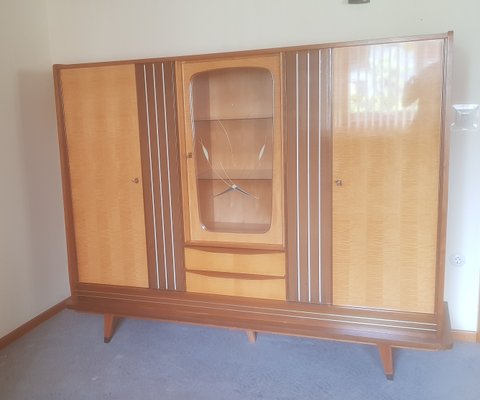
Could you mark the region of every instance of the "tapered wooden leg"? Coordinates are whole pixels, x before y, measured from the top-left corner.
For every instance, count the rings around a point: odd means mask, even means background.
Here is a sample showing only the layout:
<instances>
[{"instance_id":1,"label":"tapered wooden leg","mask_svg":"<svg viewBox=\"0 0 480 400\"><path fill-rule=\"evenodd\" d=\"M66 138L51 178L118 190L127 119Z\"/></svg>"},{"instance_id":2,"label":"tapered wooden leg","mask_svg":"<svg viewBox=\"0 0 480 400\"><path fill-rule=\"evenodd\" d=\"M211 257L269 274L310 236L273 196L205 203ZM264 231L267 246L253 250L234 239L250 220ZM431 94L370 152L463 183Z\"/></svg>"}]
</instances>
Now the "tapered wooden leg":
<instances>
[{"instance_id":1,"label":"tapered wooden leg","mask_svg":"<svg viewBox=\"0 0 480 400\"><path fill-rule=\"evenodd\" d=\"M109 343L111 340L114 332L115 324L115 316L112 314L104 314L104 343Z\"/></svg>"},{"instance_id":2,"label":"tapered wooden leg","mask_svg":"<svg viewBox=\"0 0 480 400\"><path fill-rule=\"evenodd\" d=\"M247 338L248 336L248 341L251 343L255 343L256 341L257 336L257 332L255 331L250 330L246 330Z\"/></svg>"},{"instance_id":3,"label":"tapered wooden leg","mask_svg":"<svg viewBox=\"0 0 480 400\"><path fill-rule=\"evenodd\" d=\"M379 352L380 356L383 366L386 377L389 380L393 380L394 373L393 358L393 350L392 346L384 344L379 344L377 345Z\"/></svg>"}]
</instances>

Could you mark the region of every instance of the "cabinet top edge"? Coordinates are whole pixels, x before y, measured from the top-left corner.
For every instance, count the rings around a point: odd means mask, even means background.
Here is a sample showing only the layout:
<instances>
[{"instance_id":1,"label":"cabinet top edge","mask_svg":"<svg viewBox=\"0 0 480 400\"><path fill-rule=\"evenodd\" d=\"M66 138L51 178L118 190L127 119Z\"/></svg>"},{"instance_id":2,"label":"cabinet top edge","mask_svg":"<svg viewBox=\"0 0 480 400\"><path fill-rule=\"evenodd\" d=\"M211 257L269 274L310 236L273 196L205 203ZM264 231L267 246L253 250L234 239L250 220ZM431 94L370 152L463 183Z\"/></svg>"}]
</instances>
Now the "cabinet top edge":
<instances>
[{"instance_id":1,"label":"cabinet top edge","mask_svg":"<svg viewBox=\"0 0 480 400\"><path fill-rule=\"evenodd\" d=\"M302 51L328 49L333 48L394 43L402 42L445 39L451 40L453 37L453 31L449 31L444 33L430 34L384 38L361 40L315 44L297 45L284 47L280 47L234 51L188 55L157 57L140 59L118 60L91 62L85 62L69 64L64 64L58 63L53 65L53 70L58 70L62 69L113 65L128 64L135 64L159 62L179 62L192 61L230 57L243 57L263 55L293 51Z\"/></svg>"}]
</instances>

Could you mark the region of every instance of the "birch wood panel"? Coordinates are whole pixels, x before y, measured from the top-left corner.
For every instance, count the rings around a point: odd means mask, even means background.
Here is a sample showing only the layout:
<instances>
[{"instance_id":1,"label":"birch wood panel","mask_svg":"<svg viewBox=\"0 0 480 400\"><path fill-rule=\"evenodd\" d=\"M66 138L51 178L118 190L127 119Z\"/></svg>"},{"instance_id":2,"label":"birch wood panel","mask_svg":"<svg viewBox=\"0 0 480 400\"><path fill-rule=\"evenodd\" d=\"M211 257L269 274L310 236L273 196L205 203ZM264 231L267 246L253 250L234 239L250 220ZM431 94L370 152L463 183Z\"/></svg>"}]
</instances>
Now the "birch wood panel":
<instances>
[{"instance_id":1,"label":"birch wood panel","mask_svg":"<svg viewBox=\"0 0 480 400\"><path fill-rule=\"evenodd\" d=\"M443 40L424 41L340 48L333 50L333 181L333 186L333 304L430 313L434 311L435 297L438 207L441 143L443 68Z\"/></svg>"},{"instance_id":2,"label":"birch wood panel","mask_svg":"<svg viewBox=\"0 0 480 400\"><path fill-rule=\"evenodd\" d=\"M207 275L201 273L186 271L186 282L187 292L195 293L214 294L233 296L279 300L285 300L285 280L282 278L276 278L268 277L265 279L261 278L253 279L239 278L234 275L230 276L223 275L219 276Z\"/></svg>"},{"instance_id":3,"label":"birch wood panel","mask_svg":"<svg viewBox=\"0 0 480 400\"><path fill-rule=\"evenodd\" d=\"M125 65L66 69L61 71L61 84L72 197L73 218L79 282L144 287L148 286L143 197L135 75L134 65Z\"/></svg>"},{"instance_id":4,"label":"birch wood panel","mask_svg":"<svg viewBox=\"0 0 480 400\"><path fill-rule=\"evenodd\" d=\"M185 260L186 268L190 270L199 270L263 275L276 276L285 277L285 253L281 252L272 252L264 253L256 252L252 254L229 251L213 251L206 249L185 248Z\"/></svg>"}]
</instances>

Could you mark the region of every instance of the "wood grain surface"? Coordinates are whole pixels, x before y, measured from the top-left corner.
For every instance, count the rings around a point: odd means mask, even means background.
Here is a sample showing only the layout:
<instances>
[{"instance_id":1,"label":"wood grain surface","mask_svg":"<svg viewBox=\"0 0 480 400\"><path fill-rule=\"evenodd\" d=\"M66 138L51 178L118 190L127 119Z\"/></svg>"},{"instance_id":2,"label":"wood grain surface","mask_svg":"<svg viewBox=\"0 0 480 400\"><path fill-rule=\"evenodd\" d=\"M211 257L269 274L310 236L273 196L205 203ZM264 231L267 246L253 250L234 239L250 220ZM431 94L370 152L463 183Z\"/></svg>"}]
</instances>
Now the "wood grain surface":
<instances>
[{"instance_id":1,"label":"wood grain surface","mask_svg":"<svg viewBox=\"0 0 480 400\"><path fill-rule=\"evenodd\" d=\"M145 229L141 165L140 156L135 69L133 65L123 65L61 70L61 82L66 138L69 161L75 239L79 282L97 283L144 287L148 287L148 276L146 256Z\"/></svg>"}]
</instances>

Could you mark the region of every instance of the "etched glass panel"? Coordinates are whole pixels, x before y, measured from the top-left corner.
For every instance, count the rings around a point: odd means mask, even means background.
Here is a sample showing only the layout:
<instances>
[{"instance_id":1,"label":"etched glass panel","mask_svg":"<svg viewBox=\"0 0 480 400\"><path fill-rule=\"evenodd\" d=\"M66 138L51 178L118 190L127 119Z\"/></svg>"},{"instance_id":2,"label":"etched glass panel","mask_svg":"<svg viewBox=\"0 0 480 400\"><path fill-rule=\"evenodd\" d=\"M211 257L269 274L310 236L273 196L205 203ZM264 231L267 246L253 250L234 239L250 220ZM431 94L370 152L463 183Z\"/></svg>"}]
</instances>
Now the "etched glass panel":
<instances>
[{"instance_id":1,"label":"etched glass panel","mask_svg":"<svg viewBox=\"0 0 480 400\"><path fill-rule=\"evenodd\" d=\"M202 228L210 231L238 233L265 233L270 229L272 214L272 193L274 85L272 75L267 69L250 67L216 69L198 73L192 77L190 89L192 117L192 127L199 213Z\"/></svg>"}]
</instances>

